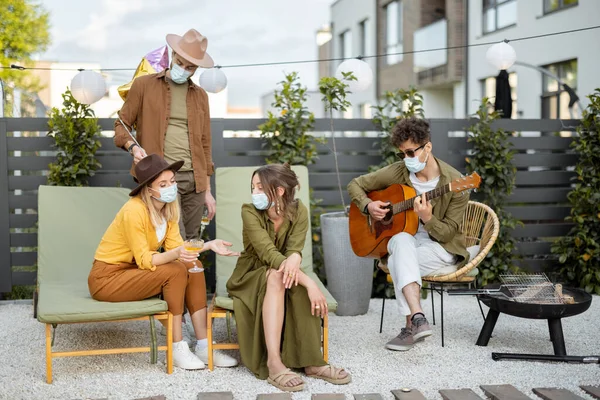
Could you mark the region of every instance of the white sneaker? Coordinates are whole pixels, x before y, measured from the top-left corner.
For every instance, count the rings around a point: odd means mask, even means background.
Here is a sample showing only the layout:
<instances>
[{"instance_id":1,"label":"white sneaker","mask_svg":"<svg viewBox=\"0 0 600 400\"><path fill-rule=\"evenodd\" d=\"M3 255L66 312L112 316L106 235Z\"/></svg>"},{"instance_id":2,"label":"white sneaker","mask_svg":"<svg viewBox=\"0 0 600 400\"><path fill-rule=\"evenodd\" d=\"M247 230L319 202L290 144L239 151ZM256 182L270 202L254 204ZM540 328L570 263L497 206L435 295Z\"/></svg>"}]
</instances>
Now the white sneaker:
<instances>
[{"instance_id":1,"label":"white sneaker","mask_svg":"<svg viewBox=\"0 0 600 400\"><path fill-rule=\"evenodd\" d=\"M238 365L238 361L234 358L226 354L225 354L218 350L213 350L213 360L214 366L219 367L234 367ZM195 355L206 364L208 364L208 347L202 350L196 349L195 351Z\"/></svg>"},{"instance_id":2,"label":"white sneaker","mask_svg":"<svg viewBox=\"0 0 600 400\"><path fill-rule=\"evenodd\" d=\"M181 341L173 343L173 364L177 367L188 370L196 370L205 368L205 363L192 353L185 341Z\"/></svg>"}]
</instances>

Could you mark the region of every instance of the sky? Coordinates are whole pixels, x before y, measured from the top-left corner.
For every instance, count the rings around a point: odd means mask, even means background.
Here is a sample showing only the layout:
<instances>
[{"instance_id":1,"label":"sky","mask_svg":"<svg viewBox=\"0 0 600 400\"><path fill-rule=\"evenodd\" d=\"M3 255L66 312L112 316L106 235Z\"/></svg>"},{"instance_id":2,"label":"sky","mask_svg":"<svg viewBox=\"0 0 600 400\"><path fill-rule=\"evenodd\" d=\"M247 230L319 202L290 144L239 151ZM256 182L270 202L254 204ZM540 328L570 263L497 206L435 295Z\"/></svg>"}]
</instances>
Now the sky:
<instances>
[{"instance_id":1,"label":"sky","mask_svg":"<svg viewBox=\"0 0 600 400\"><path fill-rule=\"evenodd\" d=\"M38 0L50 14L52 43L44 54L39 55L38 59L59 62L99 63L102 68L136 68L142 57L147 53L166 44L165 35L171 33L182 35L190 28L194 28L208 38L208 52L218 65L227 65L313 59L317 59L316 31L329 21L329 10L333 0L154 0ZM280 66L231 68L222 68L228 79L228 94L230 107L258 107L260 96L273 91L287 72L298 71L303 85L315 90L318 79L316 63ZM112 84L120 84L130 81L134 71L112 72Z\"/></svg>"}]
</instances>

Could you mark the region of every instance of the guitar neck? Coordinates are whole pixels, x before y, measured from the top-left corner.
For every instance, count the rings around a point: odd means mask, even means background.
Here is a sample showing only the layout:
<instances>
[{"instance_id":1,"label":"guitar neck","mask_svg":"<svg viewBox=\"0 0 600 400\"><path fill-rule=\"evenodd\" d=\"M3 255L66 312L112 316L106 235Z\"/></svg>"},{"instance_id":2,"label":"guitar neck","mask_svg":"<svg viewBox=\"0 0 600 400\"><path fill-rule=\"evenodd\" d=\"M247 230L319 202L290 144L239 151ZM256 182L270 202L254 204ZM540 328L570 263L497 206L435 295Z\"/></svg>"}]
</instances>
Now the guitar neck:
<instances>
[{"instance_id":1,"label":"guitar neck","mask_svg":"<svg viewBox=\"0 0 600 400\"><path fill-rule=\"evenodd\" d=\"M409 199L393 204L392 209L394 215L405 211L414 208L414 201L416 197L414 197ZM448 184L443 186L427 192L425 194L426 198L428 201L435 198L442 196L447 193L451 192L451 186L452 185Z\"/></svg>"}]
</instances>

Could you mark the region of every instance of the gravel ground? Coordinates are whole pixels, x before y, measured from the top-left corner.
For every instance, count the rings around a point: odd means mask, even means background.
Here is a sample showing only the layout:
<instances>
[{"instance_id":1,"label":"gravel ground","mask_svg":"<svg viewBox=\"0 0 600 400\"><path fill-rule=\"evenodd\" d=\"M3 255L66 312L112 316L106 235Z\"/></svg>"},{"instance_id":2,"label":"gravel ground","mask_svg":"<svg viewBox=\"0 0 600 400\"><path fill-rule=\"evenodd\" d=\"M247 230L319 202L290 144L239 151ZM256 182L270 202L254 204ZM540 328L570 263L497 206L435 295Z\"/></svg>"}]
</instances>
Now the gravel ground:
<instances>
[{"instance_id":1,"label":"gravel ground","mask_svg":"<svg viewBox=\"0 0 600 400\"><path fill-rule=\"evenodd\" d=\"M386 399L392 399L391 390L407 387L417 388L429 399L441 399L438 389L470 388L484 398L480 385L511 384L532 397L537 398L530 390L535 387L564 387L586 399L593 399L579 389L578 385L600 385L600 369L598 364L576 364L517 361L492 361L491 351L552 354L552 346L548 338L547 322L543 320L527 320L501 315L488 348L474 345L483 322L475 300L471 296L446 298L446 347L442 348L440 342L440 325L434 326L434 335L408 352L392 352L384 349L384 343L398 333L401 323L394 300L387 303L383 334L378 334L381 299L372 300L368 314L354 317L330 316L330 361L335 365L345 367L354 376L351 384L338 387L319 380L308 379L305 391L293 395L293 399L308 399L315 393L345 393L347 400L357 393L380 393ZM0 399L133 399L163 394L169 399L196 399L198 392L232 391L235 399L255 399L257 394L279 392L265 381L256 380L245 368L187 371L175 368L173 375L166 375L164 368L164 353L159 353L159 363L151 366L148 354L138 354L63 358L54 360L54 384L45 384L44 325L33 319L31 305L0 302L0 320L2 336L0 342ZM148 343L147 322L59 326L54 348L60 350L136 346ZM595 296L590 309L583 314L562 320L568 354L575 355L600 355L600 298ZM218 324L216 329L221 336L225 334L225 324ZM425 312L430 316L430 301L424 301ZM436 294L437 311L439 314L439 298Z\"/></svg>"}]
</instances>

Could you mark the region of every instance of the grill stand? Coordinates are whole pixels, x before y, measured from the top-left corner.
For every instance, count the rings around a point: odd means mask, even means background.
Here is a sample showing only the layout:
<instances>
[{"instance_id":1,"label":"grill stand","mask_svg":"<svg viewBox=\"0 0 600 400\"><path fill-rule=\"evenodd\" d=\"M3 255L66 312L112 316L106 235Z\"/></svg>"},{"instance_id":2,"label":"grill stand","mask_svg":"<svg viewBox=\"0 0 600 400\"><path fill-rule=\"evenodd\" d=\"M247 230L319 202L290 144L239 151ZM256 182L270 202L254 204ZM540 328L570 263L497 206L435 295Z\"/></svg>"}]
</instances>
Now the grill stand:
<instances>
[{"instance_id":1,"label":"grill stand","mask_svg":"<svg viewBox=\"0 0 600 400\"><path fill-rule=\"evenodd\" d=\"M560 318L554 318L552 319L547 319L550 337L553 345L554 353L557 356L567 356L561 320ZM491 308L490 307L483 326L477 340L476 345L481 346L487 346L497 322L500 312Z\"/></svg>"}]
</instances>

